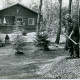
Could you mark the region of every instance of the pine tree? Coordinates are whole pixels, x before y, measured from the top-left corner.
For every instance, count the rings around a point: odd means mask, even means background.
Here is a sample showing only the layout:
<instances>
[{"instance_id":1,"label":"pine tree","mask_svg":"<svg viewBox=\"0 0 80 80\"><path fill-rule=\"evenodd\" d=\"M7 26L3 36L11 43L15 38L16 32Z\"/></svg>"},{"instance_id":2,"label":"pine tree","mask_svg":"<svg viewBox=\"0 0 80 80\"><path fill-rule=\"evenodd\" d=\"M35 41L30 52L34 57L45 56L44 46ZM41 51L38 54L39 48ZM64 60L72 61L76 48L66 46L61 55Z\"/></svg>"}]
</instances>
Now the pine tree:
<instances>
[{"instance_id":1,"label":"pine tree","mask_svg":"<svg viewBox=\"0 0 80 80\"><path fill-rule=\"evenodd\" d=\"M13 34L15 34L20 35L21 33L20 29L19 28L19 22L15 22L17 23L13 26Z\"/></svg>"}]
</instances>

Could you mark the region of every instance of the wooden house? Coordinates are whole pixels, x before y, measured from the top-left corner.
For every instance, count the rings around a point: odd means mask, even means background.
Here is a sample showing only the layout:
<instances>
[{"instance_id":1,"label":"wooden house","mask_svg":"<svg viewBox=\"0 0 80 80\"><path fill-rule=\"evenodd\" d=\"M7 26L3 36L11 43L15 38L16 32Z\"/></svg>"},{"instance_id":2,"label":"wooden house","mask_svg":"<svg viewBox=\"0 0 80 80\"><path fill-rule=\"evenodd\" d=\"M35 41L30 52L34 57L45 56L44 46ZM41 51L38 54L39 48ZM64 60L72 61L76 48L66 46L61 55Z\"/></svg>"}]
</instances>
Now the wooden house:
<instances>
[{"instance_id":1,"label":"wooden house","mask_svg":"<svg viewBox=\"0 0 80 80\"><path fill-rule=\"evenodd\" d=\"M3 33L10 34L8 33L13 33L14 27L17 22L18 22L19 29L22 31L25 30L36 30L37 20L38 13L26 7L21 4L17 3L19 4L15 4L13 5L8 7L1 10L0 11L0 32Z\"/></svg>"}]
</instances>

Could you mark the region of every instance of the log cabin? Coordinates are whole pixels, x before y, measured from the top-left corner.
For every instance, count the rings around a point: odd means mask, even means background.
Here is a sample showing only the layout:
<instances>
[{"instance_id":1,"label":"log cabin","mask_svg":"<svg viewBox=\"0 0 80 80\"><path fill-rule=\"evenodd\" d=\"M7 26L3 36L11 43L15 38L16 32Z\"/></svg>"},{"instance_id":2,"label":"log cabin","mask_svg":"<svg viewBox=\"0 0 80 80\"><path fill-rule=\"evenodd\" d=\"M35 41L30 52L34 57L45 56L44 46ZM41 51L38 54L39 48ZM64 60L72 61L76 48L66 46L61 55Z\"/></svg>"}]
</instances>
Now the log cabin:
<instances>
[{"instance_id":1,"label":"log cabin","mask_svg":"<svg viewBox=\"0 0 80 80\"><path fill-rule=\"evenodd\" d=\"M37 20L38 12L34 11L35 10L29 9L29 8L24 6L24 5L18 3L13 5L12 5L6 8L0 10L0 32L2 33L9 34L13 33L15 24L18 22L19 29L22 31L27 30L31 30L29 31L33 30L32 31L36 30L37 22Z\"/></svg>"}]
</instances>

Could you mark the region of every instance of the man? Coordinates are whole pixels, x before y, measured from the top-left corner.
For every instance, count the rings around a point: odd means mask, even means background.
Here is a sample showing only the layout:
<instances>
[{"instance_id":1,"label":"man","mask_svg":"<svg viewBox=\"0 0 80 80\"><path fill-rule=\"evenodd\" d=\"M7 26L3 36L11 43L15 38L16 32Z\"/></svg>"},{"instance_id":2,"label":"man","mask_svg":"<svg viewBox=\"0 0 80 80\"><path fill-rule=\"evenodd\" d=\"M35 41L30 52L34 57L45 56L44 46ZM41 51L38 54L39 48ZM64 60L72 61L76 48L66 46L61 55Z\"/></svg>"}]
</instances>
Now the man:
<instances>
[{"instance_id":1,"label":"man","mask_svg":"<svg viewBox=\"0 0 80 80\"><path fill-rule=\"evenodd\" d=\"M79 43L79 30L77 21L73 20L71 16L72 15L68 15L66 19L67 21L68 22L66 35L68 35L69 36L66 41L66 44L69 51L71 57L74 57L74 50L75 52L77 57L79 58L79 44L76 44L71 41L70 38L77 43Z\"/></svg>"}]
</instances>

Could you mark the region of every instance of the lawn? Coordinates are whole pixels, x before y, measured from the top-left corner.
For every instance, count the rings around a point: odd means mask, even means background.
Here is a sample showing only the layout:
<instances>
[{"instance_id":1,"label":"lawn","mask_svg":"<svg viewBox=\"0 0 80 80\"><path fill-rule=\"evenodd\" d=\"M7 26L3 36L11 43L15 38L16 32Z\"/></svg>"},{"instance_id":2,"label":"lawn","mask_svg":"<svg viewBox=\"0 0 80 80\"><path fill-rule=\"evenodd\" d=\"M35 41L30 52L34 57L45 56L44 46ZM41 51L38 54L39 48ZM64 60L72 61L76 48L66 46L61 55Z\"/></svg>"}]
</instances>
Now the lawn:
<instances>
[{"instance_id":1,"label":"lawn","mask_svg":"<svg viewBox=\"0 0 80 80\"><path fill-rule=\"evenodd\" d=\"M11 45L6 46L2 47L0 47L0 79L73 79L80 78L80 59L75 58L71 59L66 59L69 55L68 51L65 51L64 48L65 37L62 34L60 39L60 43L59 45L55 44L54 45L55 37L56 36L52 37L54 38L48 39L52 42L49 47L50 49L50 51L42 51L38 50L38 48L33 45L33 41L35 37L35 33L34 32L30 33L29 33L25 36L22 37L25 39L26 43L26 45L22 51L25 53L22 55L15 55L15 50L13 50L13 46ZM13 41L13 36L16 36L12 34L9 34L10 40L11 41ZM5 34L0 34L0 35L0 36L3 40L4 42Z\"/></svg>"},{"instance_id":2,"label":"lawn","mask_svg":"<svg viewBox=\"0 0 80 80\"><path fill-rule=\"evenodd\" d=\"M69 55L67 51L65 51L62 49L60 49L56 50L52 49L49 51L41 51L37 50L37 48L33 46L33 44L31 43L27 43L27 44L24 50L23 49L24 55L15 55L15 51L14 51L12 46L10 45L4 47L0 47L0 78L3 79L16 79L14 78L18 79L22 79L20 78L25 79L33 78L32 79L34 78L38 79L45 78L54 78L52 77L47 76L49 77L47 77L42 74L46 74L47 72L48 71L53 68L51 67L58 63L58 61L62 60L64 58Z\"/></svg>"}]
</instances>

